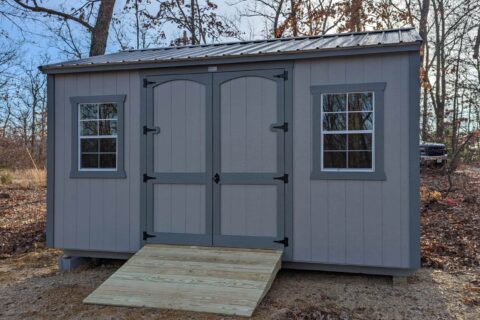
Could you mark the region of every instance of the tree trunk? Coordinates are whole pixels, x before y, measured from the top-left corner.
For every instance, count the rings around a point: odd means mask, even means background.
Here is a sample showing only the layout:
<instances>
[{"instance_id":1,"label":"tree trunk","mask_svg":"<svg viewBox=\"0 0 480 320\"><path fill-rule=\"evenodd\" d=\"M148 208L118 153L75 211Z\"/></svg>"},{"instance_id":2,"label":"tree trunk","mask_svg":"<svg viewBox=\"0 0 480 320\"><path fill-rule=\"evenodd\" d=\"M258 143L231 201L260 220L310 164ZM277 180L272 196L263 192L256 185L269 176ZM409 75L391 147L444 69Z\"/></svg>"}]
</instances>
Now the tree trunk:
<instances>
[{"instance_id":1,"label":"tree trunk","mask_svg":"<svg viewBox=\"0 0 480 320\"><path fill-rule=\"evenodd\" d=\"M102 0L100 4L98 15L96 20L96 24L91 32L91 37L90 56L102 55L105 53L108 39L109 29L115 3L115 0Z\"/></svg>"}]
</instances>

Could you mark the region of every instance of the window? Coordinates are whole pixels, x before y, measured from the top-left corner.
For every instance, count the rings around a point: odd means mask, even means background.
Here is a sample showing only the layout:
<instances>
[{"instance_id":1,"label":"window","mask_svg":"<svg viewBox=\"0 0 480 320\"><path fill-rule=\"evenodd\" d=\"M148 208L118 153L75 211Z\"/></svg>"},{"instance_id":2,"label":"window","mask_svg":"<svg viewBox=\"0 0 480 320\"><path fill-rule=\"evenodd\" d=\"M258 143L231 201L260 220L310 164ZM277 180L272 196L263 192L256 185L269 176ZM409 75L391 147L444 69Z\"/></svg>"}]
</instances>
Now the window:
<instances>
[{"instance_id":1,"label":"window","mask_svg":"<svg viewBox=\"0 0 480 320\"><path fill-rule=\"evenodd\" d=\"M311 88L313 99L313 154L312 179L362 179L384 180L383 165L383 92L385 87L384 83L366 84L316 86Z\"/></svg>"},{"instance_id":2,"label":"window","mask_svg":"<svg viewBox=\"0 0 480 320\"><path fill-rule=\"evenodd\" d=\"M321 139L322 143L322 171L372 171L374 168L372 154L374 147L374 105L373 92L361 92L355 93L352 92L348 93L323 93L321 102L322 106L321 121L323 126Z\"/></svg>"},{"instance_id":3,"label":"window","mask_svg":"<svg viewBox=\"0 0 480 320\"><path fill-rule=\"evenodd\" d=\"M71 177L110 178L125 177L123 166L123 112L125 96L115 96L79 97L71 98L73 118L72 169Z\"/></svg>"}]
</instances>

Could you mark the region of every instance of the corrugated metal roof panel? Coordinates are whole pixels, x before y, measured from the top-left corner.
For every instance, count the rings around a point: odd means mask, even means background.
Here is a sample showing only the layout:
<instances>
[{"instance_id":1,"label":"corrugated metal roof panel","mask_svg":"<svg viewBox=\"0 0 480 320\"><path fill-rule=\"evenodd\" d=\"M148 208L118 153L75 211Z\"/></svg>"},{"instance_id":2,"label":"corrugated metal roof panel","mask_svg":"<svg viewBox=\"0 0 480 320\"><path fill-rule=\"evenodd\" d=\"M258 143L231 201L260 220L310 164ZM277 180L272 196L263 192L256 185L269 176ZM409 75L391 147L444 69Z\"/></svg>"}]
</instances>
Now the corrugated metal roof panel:
<instances>
[{"instance_id":1,"label":"corrugated metal roof panel","mask_svg":"<svg viewBox=\"0 0 480 320\"><path fill-rule=\"evenodd\" d=\"M131 50L71 61L42 66L41 70L58 69L73 67L88 67L111 64L120 65L125 64L170 61L181 61L195 59L206 59L232 57L239 57L261 55L284 54L300 52L313 52L326 50L365 47L405 45L421 42L421 36L412 28L397 29L353 33L333 34L318 36L250 41L218 44L159 48L155 49Z\"/></svg>"}]
</instances>

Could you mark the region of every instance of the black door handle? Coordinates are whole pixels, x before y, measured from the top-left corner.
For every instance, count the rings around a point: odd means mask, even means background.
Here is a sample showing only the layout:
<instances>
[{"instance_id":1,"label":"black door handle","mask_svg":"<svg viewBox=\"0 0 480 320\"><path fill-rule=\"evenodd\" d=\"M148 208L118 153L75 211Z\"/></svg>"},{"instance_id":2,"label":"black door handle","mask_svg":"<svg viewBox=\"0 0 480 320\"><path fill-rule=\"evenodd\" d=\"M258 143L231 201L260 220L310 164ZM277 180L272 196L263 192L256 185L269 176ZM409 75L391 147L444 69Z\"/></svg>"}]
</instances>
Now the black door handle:
<instances>
[{"instance_id":1,"label":"black door handle","mask_svg":"<svg viewBox=\"0 0 480 320\"><path fill-rule=\"evenodd\" d=\"M219 183L220 179L220 177L218 173L216 173L213 178L213 181L217 184Z\"/></svg>"}]
</instances>

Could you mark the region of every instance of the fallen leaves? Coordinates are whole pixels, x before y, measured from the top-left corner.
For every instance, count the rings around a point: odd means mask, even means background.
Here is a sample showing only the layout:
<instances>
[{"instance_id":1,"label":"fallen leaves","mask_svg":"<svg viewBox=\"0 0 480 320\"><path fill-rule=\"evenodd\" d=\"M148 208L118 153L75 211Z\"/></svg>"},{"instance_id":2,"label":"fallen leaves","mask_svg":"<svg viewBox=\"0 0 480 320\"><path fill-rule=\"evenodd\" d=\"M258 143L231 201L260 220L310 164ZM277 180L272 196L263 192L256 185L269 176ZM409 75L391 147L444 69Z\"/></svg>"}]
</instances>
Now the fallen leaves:
<instances>
[{"instance_id":1,"label":"fallen leaves","mask_svg":"<svg viewBox=\"0 0 480 320\"><path fill-rule=\"evenodd\" d=\"M452 177L454 188L447 198L437 197L441 190L446 190L448 183L447 178L437 171L427 171L422 173L421 190L421 230L422 266L453 270L459 268L470 268L480 266L480 168L469 166L455 173Z\"/></svg>"},{"instance_id":2,"label":"fallen leaves","mask_svg":"<svg viewBox=\"0 0 480 320\"><path fill-rule=\"evenodd\" d=\"M45 204L46 191L46 187L22 187L14 184L9 186L0 185L0 192L3 196L0 199L0 258L5 258L14 254L28 252L44 246L45 237L46 203Z\"/></svg>"}]
</instances>

